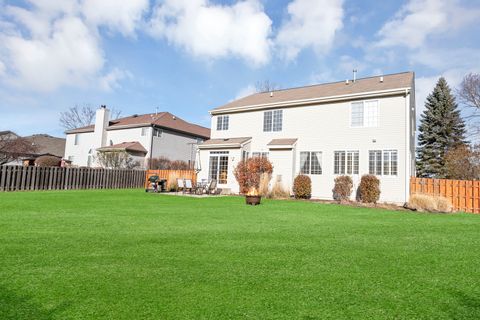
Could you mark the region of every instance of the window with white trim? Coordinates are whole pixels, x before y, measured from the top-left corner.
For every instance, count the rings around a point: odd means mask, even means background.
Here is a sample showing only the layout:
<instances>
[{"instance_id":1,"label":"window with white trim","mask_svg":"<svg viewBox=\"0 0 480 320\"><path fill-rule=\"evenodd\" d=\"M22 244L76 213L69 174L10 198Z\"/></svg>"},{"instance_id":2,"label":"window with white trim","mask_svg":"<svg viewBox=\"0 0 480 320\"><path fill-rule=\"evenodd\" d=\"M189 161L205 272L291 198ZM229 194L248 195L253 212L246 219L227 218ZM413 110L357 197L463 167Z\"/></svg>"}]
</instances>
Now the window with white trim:
<instances>
[{"instance_id":1,"label":"window with white trim","mask_svg":"<svg viewBox=\"0 0 480 320\"><path fill-rule=\"evenodd\" d=\"M74 145L79 145L80 136L79 134L75 134L74 139Z\"/></svg>"},{"instance_id":2,"label":"window with white trim","mask_svg":"<svg viewBox=\"0 0 480 320\"><path fill-rule=\"evenodd\" d=\"M378 127L378 100L373 100L371 101L367 101L353 102L351 105L351 127Z\"/></svg>"},{"instance_id":3,"label":"window with white trim","mask_svg":"<svg viewBox=\"0 0 480 320\"><path fill-rule=\"evenodd\" d=\"M223 116L217 116L217 130L220 131L224 131L229 129L229 116L227 115Z\"/></svg>"},{"instance_id":4,"label":"window with white trim","mask_svg":"<svg viewBox=\"0 0 480 320\"><path fill-rule=\"evenodd\" d=\"M265 111L264 114L263 131L266 132L277 132L282 131L283 123L283 110L274 110L272 111Z\"/></svg>"},{"instance_id":5,"label":"window with white trim","mask_svg":"<svg viewBox=\"0 0 480 320\"><path fill-rule=\"evenodd\" d=\"M146 136L148 132L149 127L145 127L141 128L141 136Z\"/></svg>"},{"instance_id":6,"label":"window with white trim","mask_svg":"<svg viewBox=\"0 0 480 320\"><path fill-rule=\"evenodd\" d=\"M341 174L354 175L359 174L359 151L334 151L334 174Z\"/></svg>"},{"instance_id":7,"label":"window with white trim","mask_svg":"<svg viewBox=\"0 0 480 320\"><path fill-rule=\"evenodd\" d=\"M369 173L375 175L398 175L398 154L397 150L369 150Z\"/></svg>"},{"instance_id":8,"label":"window with white trim","mask_svg":"<svg viewBox=\"0 0 480 320\"><path fill-rule=\"evenodd\" d=\"M268 160L268 154L270 153L266 152L252 152L252 157L253 157L267 158Z\"/></svg>"},{"instance_id":9,"label":"window with white trim","mask_svg":"<svg viewBox=\"0 0 480 320\"><path fill-rule=\"evenodd\" d=\"M308 152L300 152L300 172L303 174L319 175L322 174L322 152L310 152L306 151Z\"/></svg>"},{"instance_id":10,"label":"window with white trim","mask_svg":"<svg viewBox=\"0 0 480 320\"><path fill-rule=\"evenodd\" d=\"M218 184L227 184L228 171L228 167L229 151L220 151L216 152L210 152L209 171L209 180L216 180Z\"/></svg>"}]
</instances>

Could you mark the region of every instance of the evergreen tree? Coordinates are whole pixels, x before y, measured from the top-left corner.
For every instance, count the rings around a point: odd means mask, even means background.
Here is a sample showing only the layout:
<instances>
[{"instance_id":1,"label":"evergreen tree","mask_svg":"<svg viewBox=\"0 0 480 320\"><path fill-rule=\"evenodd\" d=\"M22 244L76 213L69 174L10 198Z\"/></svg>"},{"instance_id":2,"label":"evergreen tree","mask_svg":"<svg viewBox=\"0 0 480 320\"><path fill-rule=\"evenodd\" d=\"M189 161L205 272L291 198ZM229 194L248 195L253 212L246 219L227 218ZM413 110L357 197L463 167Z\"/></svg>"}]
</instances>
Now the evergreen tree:
<instances>
[{"instance_id":1,"label":"evergreen tree","mask_svg":"<svg viewBox=\"0 0 480 320\"><path fill-rule=\"evenodd\" d=\"M457 105L445 78L441 77L438 81L432 93L427 97L425 105L426 108L421 117L419 129L417 158L417 175L421 177L448 178L447 171L445 167L445 158L447 151L466 143L465 138L466 131L464 122L461 116Z\"/></svg>"}]
</instances>

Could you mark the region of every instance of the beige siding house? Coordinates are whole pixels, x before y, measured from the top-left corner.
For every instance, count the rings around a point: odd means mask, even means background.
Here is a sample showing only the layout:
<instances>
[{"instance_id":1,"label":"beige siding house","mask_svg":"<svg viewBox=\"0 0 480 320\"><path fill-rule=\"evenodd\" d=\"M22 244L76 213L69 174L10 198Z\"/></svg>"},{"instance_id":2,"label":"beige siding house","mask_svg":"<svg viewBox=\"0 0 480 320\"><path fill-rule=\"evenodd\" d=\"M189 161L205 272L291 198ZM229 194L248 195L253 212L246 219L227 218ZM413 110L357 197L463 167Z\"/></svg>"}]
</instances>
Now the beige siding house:
<instances>
[{"instance_id":1,"label":"beige siding house","mask_svg":"<svg viewBox=\"0 0 480 320\"><path fill-rule=\"evenodd\" d=\"M210 137L210 129L186 121L168 112L162 112L150 114L134 115L110 121L109 110L103 106L96 111L95 124L85 127L67 131L66 135L65 158L71 161L74 166L96 167L95 156L97 152L106 152L110 150L119 150L126 151L142 167L147 167L150 158L166 157L172 160L181 160L191 163L195 160L195 152L197 145Z\"/></svg>"},{"instance_id":2,"label":"beige siding house","mask_svg":"<svg viewBox=\"0 0 480 320\"><path fill-rule=\"evenodd\" d=\"M351 175L356 190L362 175L370 173L377 175L381 182L381 201L399 203L407 201L409 193L409 177L414 174L415 104L414 72L401 73L283 90L254 94L211 110L211 139L199 145L199 156L201 168L199 180L217 179L220 188L236 193L240 190L233 174L234 167L246 157L259 156L268 157L274 166L272 182L278 181L291 190L294 178L300 173L309 175L312 181L312 197L331 200L335 177L341 175Z\"/></svg>"}]
</instances>

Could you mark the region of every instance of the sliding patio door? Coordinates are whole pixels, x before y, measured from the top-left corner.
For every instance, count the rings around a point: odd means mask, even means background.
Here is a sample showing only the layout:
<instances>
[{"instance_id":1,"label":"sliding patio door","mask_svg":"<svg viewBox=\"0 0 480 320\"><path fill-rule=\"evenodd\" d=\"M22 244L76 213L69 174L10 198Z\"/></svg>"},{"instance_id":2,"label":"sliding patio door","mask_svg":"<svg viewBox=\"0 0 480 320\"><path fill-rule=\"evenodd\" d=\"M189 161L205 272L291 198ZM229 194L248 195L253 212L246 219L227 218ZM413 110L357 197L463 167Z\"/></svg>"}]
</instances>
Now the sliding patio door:
<instances>
[{"instance_id":1,"label":"sliding patio door","mask_svg":"<svg viewBox=\"0 0 480 320\"><path fill-rule=\"evenodd\" d=\"M217 152L210 152L209 165L209 180L213 180L213 179L217 180L217 184L227 184L228 170L228 151L219 151Z\"/></svg>"}]
</instances>

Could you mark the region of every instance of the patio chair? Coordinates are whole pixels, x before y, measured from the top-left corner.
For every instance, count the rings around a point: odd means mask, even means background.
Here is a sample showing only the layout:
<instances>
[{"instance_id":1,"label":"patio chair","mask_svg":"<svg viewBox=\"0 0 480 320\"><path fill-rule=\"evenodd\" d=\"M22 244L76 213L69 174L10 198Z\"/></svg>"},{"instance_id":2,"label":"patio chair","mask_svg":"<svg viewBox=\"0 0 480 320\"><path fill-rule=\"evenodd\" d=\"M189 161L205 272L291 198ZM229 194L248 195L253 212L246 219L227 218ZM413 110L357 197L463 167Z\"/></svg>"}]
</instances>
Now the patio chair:
<instances>
[{"instance_id":1,"label":"patio chair","mask_svg":"<svg viewBox=\"0 0 480 320\"><path fill-rule=\"evenodd\" d=\"M207 187L206 192L207 194L212 195L212 194L216 194L217 185L217 181L216 179L212 179Z\"/></svg>"},{"instance_id":2,"label":"patio chair","mask_svg":"<svg viewBox=\"0 0 480 320\"><path fill-rule=\"evenodd\" d=\"M185 179L184 182L184 190L189 192L190 193L194 193L196 188L195 189L195 185L194 187L191 179Z\"/></svg>"},{"instance_id":3,"label":"patio chair","mask_svg":"<svg viewBox=\"0 0 480 320\"><path fill-rule=\"evenodd\" d=\"M178 191L181 190L183 191L181 192L185 192L185 187L184 180L179 178L177 180L177 184L176 193L180 192Z\"/></svg>"}]
</instances>

